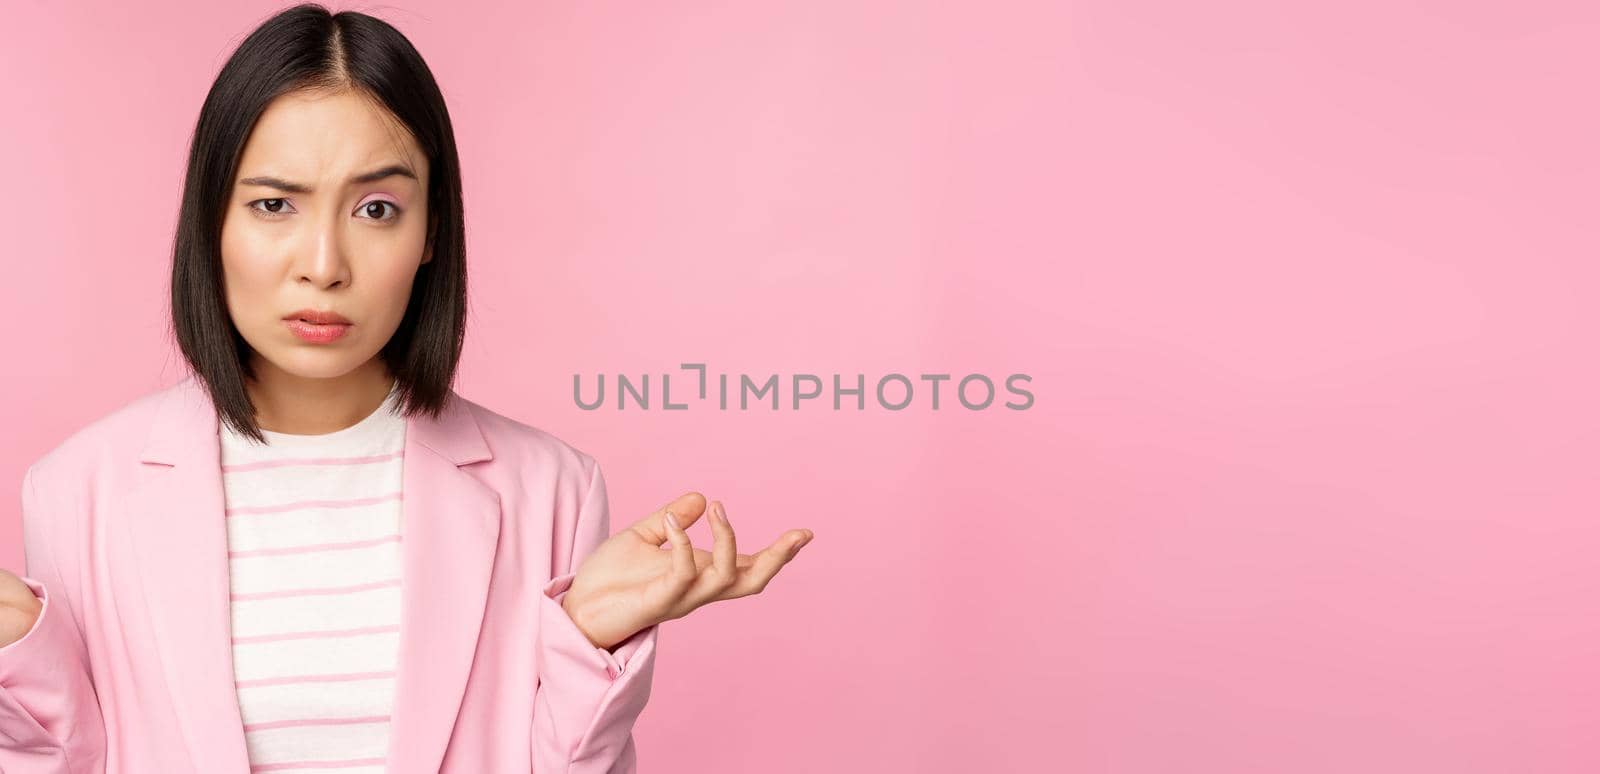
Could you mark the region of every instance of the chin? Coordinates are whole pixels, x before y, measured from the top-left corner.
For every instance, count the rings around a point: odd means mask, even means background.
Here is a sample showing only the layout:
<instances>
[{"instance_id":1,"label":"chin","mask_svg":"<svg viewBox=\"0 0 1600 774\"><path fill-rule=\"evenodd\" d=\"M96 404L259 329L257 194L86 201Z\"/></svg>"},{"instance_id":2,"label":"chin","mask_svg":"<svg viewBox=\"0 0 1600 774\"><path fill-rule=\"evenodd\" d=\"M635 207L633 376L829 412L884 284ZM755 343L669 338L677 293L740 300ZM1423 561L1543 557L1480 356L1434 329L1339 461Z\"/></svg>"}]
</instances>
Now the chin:
<instances>
[{"instance_id":1,"label":"chin","mask_svg":"<svg viewBox=\"0 0 1600 774\"><path fill-rule=\"evenodd\" d=\"M368 361L371 357L363 357L351 350L340 351L326 345L308 345L289 352L276 352L265 358L280 370L301 378L336 378L346 375Z\"/></svg>"}]
</instances>

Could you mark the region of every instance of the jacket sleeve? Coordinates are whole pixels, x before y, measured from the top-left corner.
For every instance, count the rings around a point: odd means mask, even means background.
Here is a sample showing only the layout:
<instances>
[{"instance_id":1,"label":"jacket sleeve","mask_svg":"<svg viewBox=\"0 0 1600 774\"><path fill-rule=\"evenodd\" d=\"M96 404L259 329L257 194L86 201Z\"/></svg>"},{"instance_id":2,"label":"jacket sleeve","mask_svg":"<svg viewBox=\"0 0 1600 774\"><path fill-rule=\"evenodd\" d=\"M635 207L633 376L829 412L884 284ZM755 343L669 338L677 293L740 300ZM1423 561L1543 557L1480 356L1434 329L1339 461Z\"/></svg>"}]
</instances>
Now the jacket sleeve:
<instances>
[{"instance_id":1,"label":"jacket sleeve","mask_svg":"<svg viewBox=\"0 0 1600 774\"><path fill-rule=\"evenodd\" d=\"M55 534L71 526L66 523L73 514L42 505L34 490L34 470L31 466L23 479L22 494L24 545L28 574L21 579L44 603L37 621L22 638L0 649L0 771L9 774L100 774L105 769L105 731L101 712L91 678L86 642L73 615L69 591L64 578L76 578L75 569L57 564L57 558L78 553L56 542Z\"/></svg>"},{"instance_id":2,"label":"jacket sleeve","mask_svg":"<svg viewBox=\"0 0 1600 774\"><path fill-rule=\"evenodd\" d=\"M538 682L535 689L533 727L533 774L632 774L638 770L632 728L649 698L659 624L642 629L609 650L593 646L560 605L583 560L610 536L608 501L603 476L596 461L576 524L569 566L552 568L555 574L539 594Z\"/></svg>"}]
</instances>

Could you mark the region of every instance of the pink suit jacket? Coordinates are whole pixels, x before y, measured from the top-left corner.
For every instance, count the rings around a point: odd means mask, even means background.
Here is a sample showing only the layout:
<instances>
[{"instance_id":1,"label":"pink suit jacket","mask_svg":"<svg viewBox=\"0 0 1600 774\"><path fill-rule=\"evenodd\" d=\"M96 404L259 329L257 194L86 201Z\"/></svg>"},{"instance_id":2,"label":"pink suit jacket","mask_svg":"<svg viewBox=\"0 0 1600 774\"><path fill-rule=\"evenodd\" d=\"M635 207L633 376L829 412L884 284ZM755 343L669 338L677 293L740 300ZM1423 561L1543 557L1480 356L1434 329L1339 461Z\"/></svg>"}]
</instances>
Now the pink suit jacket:
<instances>
[{"instance_id":1,"label":"pink suit jacket","mask_svg":"<svg viewBox=\"0 0 1600 774\"><path fill-rule=\"evenodd\" d=\"M233 681L227 555L217 418L208 392L191 376L171 387L144 395L78 431L28 468L22 491L27 583L45 603L39 620L23 638L0 650L0 770L9 774L156 774L249 772L246 745ZM389 773L594 774L637 771L632 727L649 697L658 625L640 631L610 651L596 647L578 630L559 603L580 562L610 535L606 487L597 461L547 432L501 416L452 392L440 419L408 418L403 467L402 622L388 760Z\"/></svg>"}]
</instances>

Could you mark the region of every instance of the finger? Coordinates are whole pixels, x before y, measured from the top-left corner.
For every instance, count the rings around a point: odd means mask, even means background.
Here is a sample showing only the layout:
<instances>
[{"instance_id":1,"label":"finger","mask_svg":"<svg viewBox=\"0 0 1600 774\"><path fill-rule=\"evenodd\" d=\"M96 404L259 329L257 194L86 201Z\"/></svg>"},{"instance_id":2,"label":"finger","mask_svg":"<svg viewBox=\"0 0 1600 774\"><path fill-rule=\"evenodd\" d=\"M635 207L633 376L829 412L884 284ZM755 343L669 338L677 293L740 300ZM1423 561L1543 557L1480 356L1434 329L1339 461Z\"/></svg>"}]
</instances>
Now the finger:
<instances>
[{"instance_id":1,"label":"finger","mask_svg":"<svg viewBox=\"0 0 1600 774\"><path fill-rule=\"evenodd\" d=\"M736 538L722 502L712 502L707 511L715 542L709 571L701 571L696 586L690 593L690 602L695 606L717 599L726 589L738 582L739 574L737 563Z\"/></svg>"},{"instance_id":2,"label":"finger","mask_svg":"<svg viewBox=\"0 0 1600 774\"><path fill-rule=\"evenodd\" d=\"M670 540L673 546L672 553L672 568L669 575L668 588L672 590L674 599L680 598L693 584L698 574L694 560L693 548L691 540L675 519L676 512L668 509L663 516L663 529L668 530Z\"/></svg>"},{"instance_id":3,"label":"finger","mask_svg":"<svg viewBox=\"0 0 1600 774\"><path fill-rule=\"evenodd\" d=\"M737 576L736 551L736 536L727 516L725 507L721 501L717 501L713 506L711 521L715 539L713 551L713 565L719 574L727 578L730 584Z\"/></svg>"},{"instance_id":4,"label":"finger","mask_svg":"<svg viewBox=\"0 0 1600 774\"><path fill-rule=\"evenodd\" d=\"M703 514L706 504L705 496L696 491L688 491L650 514L639 519L629 527L644 540L658 547L669 541L669 534L664 521L664 515L669 510L677 516L680 524L684 529L689 528Z\"/></svg>"},{"instance_id":5,"label":"finger","mask_svg":"<svg viewBox=\"0 0 1600 774\"><path fill-rule=\"evenodd\" d=\"M698 573L713 565L714 560L714 553L703 549L694 548L694 559ZM735 554L735 562L736 570L743 570L753 566L755 559L754 554ZM665 550L671 550L670 541L668 546Z\"/></svg>"},{"instance_id":6,"label":"finger","mask_svg":"<svg viewBox=\"0 0 1600 774\"><path fill-rule=\"evenodd\" d=\"M741 573L739 581L727 589L719 599L731 599L760 593L783 566L793 560L803 546L810 541L812 536L809 530L793 530L782 536L772 544L756 554L751 567Z\"/></svg>"},{"instance_id":7,"label":"finger","mask_svg":"<svg viewBox=\"0 0 1600 774\"><path fill-rule=\"evenodd\" d=\"M714 553L703 549L695 548L694 553L697 571L702 571L714 563ZM741 553L735 553L735 565L738 570L747 570L753 566L757 555ZM814 532L808 529L801 530L805 536L801 544L803 546L809 543L814 536ZM670 550L673 546L669 543L663 550Z\"/></svg>"}]
</instances>

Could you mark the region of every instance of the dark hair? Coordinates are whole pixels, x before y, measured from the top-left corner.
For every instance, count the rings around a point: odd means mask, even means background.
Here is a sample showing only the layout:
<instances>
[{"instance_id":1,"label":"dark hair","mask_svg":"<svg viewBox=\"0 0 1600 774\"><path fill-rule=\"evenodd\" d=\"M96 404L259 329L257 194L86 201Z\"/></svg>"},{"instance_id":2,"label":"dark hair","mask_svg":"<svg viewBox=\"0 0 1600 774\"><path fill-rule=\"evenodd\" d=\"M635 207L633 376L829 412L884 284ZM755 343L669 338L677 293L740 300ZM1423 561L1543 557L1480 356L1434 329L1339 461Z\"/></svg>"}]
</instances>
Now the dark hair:
<instances>
[{"instance_id":1,"label":"dark hair","mask_svg":"<svg viewBox=\"0 0 1600 774\"><path fill-rule=\"evenodd\" d=\"M193 135L174 245L171 284L172 330L186 361L209 392L221 420L257 442L263 441L245 385L253 377L248 345L233 324L226 306L220 249L223 219L241 154L257 119L275 97L299 90L353 90L383 106L408 128L429 159L428 238L433 258L420 265L401 324L379 355L397 379L398 400L404 414L438 416L448 398L464 341L467 298L463 210L459 160L447 108L431 72L412 44L389 23L351 10L334 14L319 4L301 4L276 14L253 31L226 61L204 101Z\"/></svg>"}]
</instances>

